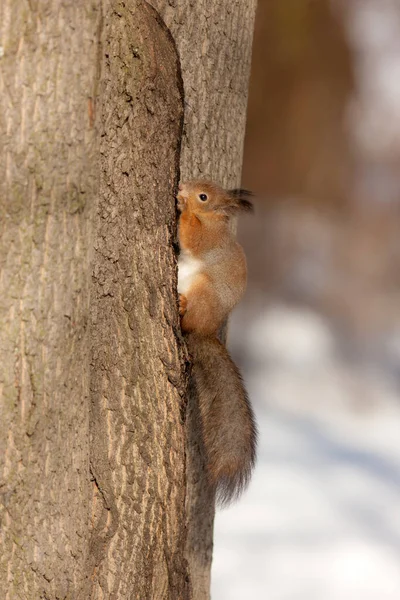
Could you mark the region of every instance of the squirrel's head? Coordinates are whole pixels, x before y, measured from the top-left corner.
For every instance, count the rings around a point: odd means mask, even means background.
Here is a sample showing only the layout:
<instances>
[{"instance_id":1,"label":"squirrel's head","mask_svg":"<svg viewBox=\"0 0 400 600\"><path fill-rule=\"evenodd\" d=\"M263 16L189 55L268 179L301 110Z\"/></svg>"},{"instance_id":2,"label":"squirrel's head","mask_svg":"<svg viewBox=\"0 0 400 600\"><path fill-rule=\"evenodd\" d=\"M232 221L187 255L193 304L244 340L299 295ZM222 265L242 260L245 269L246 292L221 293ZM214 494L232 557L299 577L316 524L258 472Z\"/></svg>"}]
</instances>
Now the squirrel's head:
<instances>
[{"instance_id":1,"label":"squirrel's head","mask_svg":"<svg viewBox=\"0 0 400 600\"><path fill-rule=\"evenodd\" d=\"M186 208L193 212L202 212L200 213L212 212L230 217L240 212L248 212L252 210L252 204L250 200L252 193L243 189L226 190L211 182L199 180L194 180L179 184L177 199L178 201L178 209L183 212Z\"/></svg>"}]
</instances>

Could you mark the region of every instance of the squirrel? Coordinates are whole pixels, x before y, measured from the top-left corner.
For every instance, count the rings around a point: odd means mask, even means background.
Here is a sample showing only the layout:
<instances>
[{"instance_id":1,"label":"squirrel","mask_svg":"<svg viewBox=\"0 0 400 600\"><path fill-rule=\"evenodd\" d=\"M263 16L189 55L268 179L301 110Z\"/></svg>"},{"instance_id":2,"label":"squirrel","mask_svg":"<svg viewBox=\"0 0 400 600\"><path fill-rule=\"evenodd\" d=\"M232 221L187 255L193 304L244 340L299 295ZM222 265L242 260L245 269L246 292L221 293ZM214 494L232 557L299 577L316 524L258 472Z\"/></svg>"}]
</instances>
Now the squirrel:
<instances>
[{"instance_id":1,"label":"squirrel","mask_svg":"<svg viewBox=\"0 0 400 600\"><path fill-rule=\"evenodd\" d=\"M192 374L198 397L202 439L205 447L207 475L220 504L226 504L238 497L248 484L256 456L257 429L252 408L239 371L225 347L218 339L218 333L232 310L244 294L247 276L246 259L242 248L237 242L231 226L232 217L239 213L252 210L251 193L241 189L228 191L208 181L190 181L179 185L177 197L180 214L178 229L180 252L178 263L178 279L179 311L181 326L192 360Z\"/></svg>"}]
</instances>

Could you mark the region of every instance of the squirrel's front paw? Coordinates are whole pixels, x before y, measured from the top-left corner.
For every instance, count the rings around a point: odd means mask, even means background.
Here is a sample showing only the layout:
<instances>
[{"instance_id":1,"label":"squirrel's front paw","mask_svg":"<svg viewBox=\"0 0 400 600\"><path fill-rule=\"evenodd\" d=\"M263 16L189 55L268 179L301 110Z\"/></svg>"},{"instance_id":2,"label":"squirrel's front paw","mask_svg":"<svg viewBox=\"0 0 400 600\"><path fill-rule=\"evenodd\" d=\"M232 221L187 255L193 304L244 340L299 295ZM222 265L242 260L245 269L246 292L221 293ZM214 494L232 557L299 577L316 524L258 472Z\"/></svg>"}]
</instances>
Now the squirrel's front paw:
<instances>
[{"instance_id":1,"label":"squirrel's front paw","mask_svg":"<svg viewBox=\"0 0 400 600\"><path fill-rule=\"evenodd\" d=\"M181 294L179 294L179 315L182 316L186 313L187 307L187 297Z\"/></svg>"}]
</instances>

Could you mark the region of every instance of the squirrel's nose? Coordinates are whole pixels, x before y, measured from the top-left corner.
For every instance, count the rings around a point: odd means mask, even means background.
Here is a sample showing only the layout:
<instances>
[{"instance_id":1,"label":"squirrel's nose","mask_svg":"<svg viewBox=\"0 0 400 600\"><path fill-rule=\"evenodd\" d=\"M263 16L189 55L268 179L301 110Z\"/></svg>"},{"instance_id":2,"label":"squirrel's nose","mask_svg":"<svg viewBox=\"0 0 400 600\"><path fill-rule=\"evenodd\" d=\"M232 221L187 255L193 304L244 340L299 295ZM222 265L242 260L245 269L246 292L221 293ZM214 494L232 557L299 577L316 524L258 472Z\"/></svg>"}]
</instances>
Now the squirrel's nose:
<instances>
[{"instance_id":1,"label":"squirrel's nose","mask_svg":"<svg viewBox=\"0 0 400 600\"><path fill-rule=\"evenodd\" d=\"M178 190L177 197L178 201L185 202L186 202L187 198L187 190L186 192L184 183L180 182L178 186Z\"/></svg>"}]
</instances>

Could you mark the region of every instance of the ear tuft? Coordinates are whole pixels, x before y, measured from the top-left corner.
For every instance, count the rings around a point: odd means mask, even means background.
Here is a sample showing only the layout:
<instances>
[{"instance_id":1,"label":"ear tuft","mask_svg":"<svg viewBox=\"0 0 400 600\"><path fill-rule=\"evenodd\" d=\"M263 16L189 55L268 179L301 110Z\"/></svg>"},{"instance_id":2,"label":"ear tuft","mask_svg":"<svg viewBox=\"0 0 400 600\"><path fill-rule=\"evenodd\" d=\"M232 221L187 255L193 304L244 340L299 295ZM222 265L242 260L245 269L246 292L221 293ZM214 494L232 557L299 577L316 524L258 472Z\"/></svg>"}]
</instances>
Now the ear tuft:
<instances>
[{"instance_id":1,"label":"ear tuft","mask_svg":"<svg viewBox=\"0 0 400 600\"><path fill-rule=\"evenodd\" d=\"M236 207L238 211L249 212L253 212L253 205L250 199L255 195L251 191L244 189L240 188L238 189L227 190L229 195L237 203Z\"/></svg>"}]
</instances>

